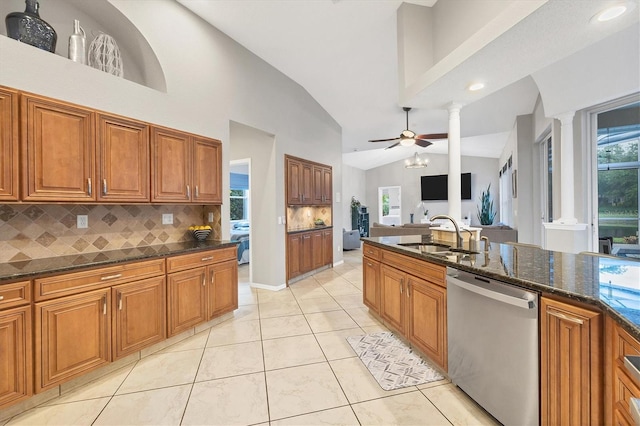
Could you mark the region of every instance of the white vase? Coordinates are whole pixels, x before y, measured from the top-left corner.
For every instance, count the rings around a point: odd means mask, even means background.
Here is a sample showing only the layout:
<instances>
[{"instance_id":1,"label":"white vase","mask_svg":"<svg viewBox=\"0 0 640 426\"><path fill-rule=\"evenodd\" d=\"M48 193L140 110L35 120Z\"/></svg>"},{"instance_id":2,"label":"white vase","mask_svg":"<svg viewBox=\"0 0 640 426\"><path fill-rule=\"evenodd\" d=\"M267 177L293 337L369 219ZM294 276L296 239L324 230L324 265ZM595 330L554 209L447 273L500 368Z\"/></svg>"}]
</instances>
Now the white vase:
<instances>
[{"instance_id":1,"label":"white vase","mask_svg":"<svg viewBox=\"0 0 640 426\"><path fill-rule=\"evenodd\" d=\"M74 32L69 38L68 58L73 61L78 63L85 64L86 62L86 36L85 32L79 23L79 20L74 20Z\"/></svg>"},{"instance_id":2,"label":"white vase","mask_svg":"<svg viewBox=\"0 0 640 426\"><path fill-rule=\"evenodd\" d=\"M90 66L95 68L120 77L123 77L123 65L120 51L114 38L109 35L102 33L100 33L90 44L88 52L88 62Z\"/></svg>"}]
</instances>

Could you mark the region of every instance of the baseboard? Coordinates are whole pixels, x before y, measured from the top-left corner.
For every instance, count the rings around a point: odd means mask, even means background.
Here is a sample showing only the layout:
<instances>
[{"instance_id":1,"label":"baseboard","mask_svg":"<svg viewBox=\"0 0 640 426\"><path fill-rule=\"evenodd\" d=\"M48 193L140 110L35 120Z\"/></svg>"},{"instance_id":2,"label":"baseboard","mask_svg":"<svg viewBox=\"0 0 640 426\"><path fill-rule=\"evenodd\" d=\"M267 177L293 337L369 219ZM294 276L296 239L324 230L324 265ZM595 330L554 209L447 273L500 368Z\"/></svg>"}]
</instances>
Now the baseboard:
<instances>
[{"instance_id":1,"label":"baseboard","mask_svg":"<svg viewBox=\"0 0 640 426\"><path fill-rule=\"evenodd\" d=\"M341 260L337 262L334 262L332 266L334 267L339 265L344 264L344 260Z\"/></svg>"},{"instance_id":2,"label":"baseboard","mask_svg":"<svg viewBox=\"0 0 640 426\"><path fill-rule=\"evenodd\" d=\"M267 290L274 291L278 291L286 288L287 286L285 282L285 284L275 285L277 286L272 285L256 283L252 282L251 284L250 282L250 287L254 288Z\"/></svg>"}]
</instances>

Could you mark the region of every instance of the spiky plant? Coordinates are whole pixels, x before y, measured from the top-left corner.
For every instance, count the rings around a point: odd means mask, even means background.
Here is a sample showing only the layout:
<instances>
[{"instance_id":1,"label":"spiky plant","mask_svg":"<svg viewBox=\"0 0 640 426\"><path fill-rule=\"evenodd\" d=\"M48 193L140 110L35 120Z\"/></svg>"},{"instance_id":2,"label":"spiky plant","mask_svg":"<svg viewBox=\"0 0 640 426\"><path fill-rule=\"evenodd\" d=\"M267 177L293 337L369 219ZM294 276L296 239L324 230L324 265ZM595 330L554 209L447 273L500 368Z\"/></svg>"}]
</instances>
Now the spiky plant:
<instances>
[{"instance_id":1,"label":"spiky plant","mask_svg":"<svg viewBox=\"0 0 640 426\"><path fill-rule=\"evenodd\" d=\"M490 189L490 184L489 184L486 191L487 192L483 191L480 199L480 205L477 209L478 211L477 216L479 221L481 225L492 225L494 221L496 213L493 206L493 201L491 200Z\"/></svg>"}]
</instances>

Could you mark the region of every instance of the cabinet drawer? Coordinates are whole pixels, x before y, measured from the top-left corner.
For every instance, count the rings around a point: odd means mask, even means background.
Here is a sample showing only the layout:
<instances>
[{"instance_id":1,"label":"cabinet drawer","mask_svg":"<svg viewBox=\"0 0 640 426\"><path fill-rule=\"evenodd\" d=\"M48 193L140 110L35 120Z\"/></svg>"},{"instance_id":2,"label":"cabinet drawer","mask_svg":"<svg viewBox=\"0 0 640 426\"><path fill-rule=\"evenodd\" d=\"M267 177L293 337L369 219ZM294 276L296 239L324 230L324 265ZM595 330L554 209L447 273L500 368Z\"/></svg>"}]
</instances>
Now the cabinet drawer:
<instances>
[{"instance_id":1,"label":"cabinet drawer","mask_svg":"<svg viewBox=\"0 0 640 426\"><path fill-rule=\"evenodd\" d=\"M35 280L35 297L36 301L41 301L102 288L137 280L165 274L165 263L164 259L149 260L151 261L138 262L102 268L92 269L74 273L64 274Z\"/></svg>"},{"instance_id":2,"label":"cabinet drawer","mask_svg":"<svg viewBox=\"0 0 640 426\"><path fill-rule=\"evenodd\" d=\"M446 267L439 265L432 264L426 261L417 260L413 258L385 250L386 251L382 251L382 261L387 264L423 279L430 281L443 287L446 287L445 279L446 277Z\"/></svg>"},{"instance_id":3,"label":"cabinet drawer","mask_svg":"<svg viewBox=\"0 0 640 426\"><path fill-rule=\"evenodd\" d=\"M629 333L617 324L614 324L615 329L613 347L613 354L614 362L618 362L621 367L624 363L624 357L627 355L640 356L640 343L635 340Z\"/></svg>"},{"instance_id":4,"label":"cabinet drawer","mask_svg":"<svg viewBox=\"0 0 640 426\"><path fill-rule=\"evenodd\" d=\"M380 249L369 244L365 243L363 247L363 250L364 256L368 257L375 260L380 260L381 256L381 249Z\"/></svg>"},{"instance_id":5,"label":"cabinet drawer","mask_svg":"<svg viewBox=\"0 0 640 426\"><path fill-rule=\"evenodd\" d=\"M237 246L227 248L205 251L184 255L167 258L167 273L175 272L194 268L237 258Z\"/></svg>"},{"instance_id":6,"label":"cabinet drawer","mask_svg":"<svg viewBox=\"0 0 640 426\"><path fill-rule=\"evenodd\" d=\"M0 309L10 308L26 304L31 301L31 285L30 281L23 281L0 285Z\"/></svg>"}]
</instances>

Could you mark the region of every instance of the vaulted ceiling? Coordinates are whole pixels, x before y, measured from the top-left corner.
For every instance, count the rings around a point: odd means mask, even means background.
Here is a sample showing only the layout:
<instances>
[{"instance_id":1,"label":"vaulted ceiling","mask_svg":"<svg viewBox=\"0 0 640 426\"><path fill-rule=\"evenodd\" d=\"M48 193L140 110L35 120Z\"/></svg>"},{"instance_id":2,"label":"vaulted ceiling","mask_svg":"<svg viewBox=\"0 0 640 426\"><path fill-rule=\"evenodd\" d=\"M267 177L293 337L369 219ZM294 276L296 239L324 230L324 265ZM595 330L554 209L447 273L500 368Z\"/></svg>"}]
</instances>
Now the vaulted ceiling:
<instances>
[{"instance_id":1,"label":"vaulted ceiling","mask_svg":"<svg viewBox=\"0 0 640 426\"><path fill-rule=\"evenodd\" d=\"M405 127L405 115L401 107L410 105L409 127L419 133L448 132L448 106L453 102L463 105L461 113L462 154L498 158L517 115L532 113L539 94L536 74L618 32L639 24L638 0L626 1L632 10L614 22L594 23L592 17L615 1L603 0L428 0L405 3L399 0L215 0L176 0L304 87L343 128L343 157L346 164L366 169L408 157L415 151L415 147L401 147L385 150L386 144L369 144L368 139L397 137ZM420 153L447 153L447 141L442 140L425 149L417 148ZM477 81L484 82L485 89L470 93L468 85Z\"/></svg>"}]
</instances>

